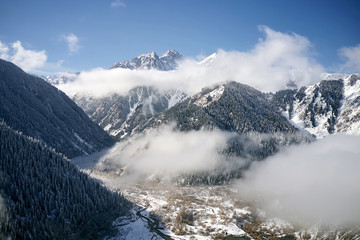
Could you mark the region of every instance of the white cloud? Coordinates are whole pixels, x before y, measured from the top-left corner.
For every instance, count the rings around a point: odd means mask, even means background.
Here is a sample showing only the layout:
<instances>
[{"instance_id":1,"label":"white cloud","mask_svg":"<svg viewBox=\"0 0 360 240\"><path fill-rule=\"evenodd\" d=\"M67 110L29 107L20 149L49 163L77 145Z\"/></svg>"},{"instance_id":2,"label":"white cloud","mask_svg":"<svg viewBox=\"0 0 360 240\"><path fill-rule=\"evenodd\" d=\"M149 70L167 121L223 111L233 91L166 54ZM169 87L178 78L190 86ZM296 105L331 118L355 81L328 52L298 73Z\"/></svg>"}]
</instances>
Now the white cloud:
<instances>
[{"instance_id":1,"label":"white cloud","mask_svg":"<svg viewBox=\"0 0 360 240\"><path fill-rule=\"evenodd\" d=\"M70 54L72 54L77 53L80 48L79 43L79 39L75 34L71 33L70 33L66 35L62 35L62 39L66 41L68 45L68 47Z\"/></svg>"},{"instance_id":2,"label":"white cloud","mask_svg":"<svg viewBox=\"0 0 360 240\"><path fill-rule=\"evenodd\" d=\"M348 73L353 73L355 72L360 73L360 44L354 47L344 47L339 50L339 55L345 59L345 63L341 66L341 71L350 72Z\"/></svg>"},{"instance_id":3,"label":"white cloud","mask_svg":"<svg viewBox=\"0 0 360 240\"><path fill-rule=\"evenodd\" d=\"M118 7L122 7L125 8L126 6L126 5L123 1L119 0L116 0L112 2L111 5L112 8Z\"/></svg>"},{"instance_id":4,"label":"white cloud","mask_svg":"<svg viewBox=\"0 0 360 240\"><path fill-rule=\"evenodd\" d=\"M45 51L44 50L40 51L30 50L24 49L21 42L20 41L16 41L10 45L10 47L5 44L0 42L0 57L4 59L12 62L17 65L25 71L28 71L42 67L45 63L47 59L47 56Z\"/></svg>"},{"instance_id":5,"label":"white cloud","mask_svg":"<svg viewBox=\"0 0 360 240\"><path fill-rule=\"evenodd\" d=\"M154 85L160 88L178 88L190 94L196 93L206 86L225 81L232 80L252 86L263 91L275 91L280 89L284 89L291 79L300 86L312 84L321 80L320 74L324 72L324 68L311 57L311 44L308 39L293 33L287 34L275 31L267 27L263 26L258 29L265 35L265 39L260 39L258 43L248 52L242 52L234 51L228 52L218 49L216 58L209 64L199 64L198 61L191 59L184 60L178 70L166 72L156 71L141 71L122 69L104 70L106 69L96 69L86 72L80 74L77 82L60 87L69 94L76 92L85 92L100 96L115 92L122 94L126 94L131 88L141 84L144 85Z\"/></svg>"},{"instance_id":6,"label":"white cloud","mask_svg":"<svg viewBox=\"0 0 360 240\"><path fill-rule=\"evenodd\" d=\"M4 59L8 59L9 57L8 53L9 51L9 47L5 45L5 44L0 41L0 58Z\"/></svg>"},{"instance_id":7,"label":"white cloud","mask_svg":"<svg viewBox=\"0 0 360 240\"><path fill-rule=\"evenodd\" d=\"M173 131L173 126L169 125L153 131L144 136L136 137L131 141L124 143L120 142L113 148L111 152L102 158L105 162L107 166L111 166L112 170L117 171L120 169L112 166L121 166L127 169L128 174L146 176L155 175L173 177L179 174L187 173L191 173L195 171L199 171L214 170L216 166L220 163L222 157L217 151L225 146L228 138L232 135L218 131L191 131L186 133Z\"/></svg>"},{"instance_id":8,"label":"white cloud","mask_svg":"<svg viewBox=\"0 0 360 240\"><path fill-rule=\"evenodd\" d=\"M93 171L95 175L104 171L108 173L122 173L121 177L116 177L116 175L105 180L110 185L116 184L123 181L135 181L139 179L157 179L165 182L178 179L187 174L194 174L207 172L214 175L237 169L245 164L247 160L228 156L224 156L221 152L227 145L228 140L235 135L232 133L222 132L218 130L206 131L206 130L183 132L175 131L172 124L156 129L154 129L147 134L134 136L128 141L117 143L114 147L99 155L89 156L75 160L78 164L91 162L97 164ZM85 168L90 169L94 168L86 164Z\"/></svg>"},{"instance_id":9,"label":"white cloud","mask_svg":"<svg viewBox=\"0 0 360 240\"><path fill-rule=\"evenodd\" d=\"M344 223L360 223L360 178L359 174L360 168L360 148L360 137L356 136L340 135L333 135L326 138L310 144L293 147L256 165L247 173L246 178L239 183L239 192L241 196L247 198L253 202L257 202L261 208L265 208L268 214L283 217L294 221L305 222L322 221L335 224Z\"/></svg>"}]
</instances>

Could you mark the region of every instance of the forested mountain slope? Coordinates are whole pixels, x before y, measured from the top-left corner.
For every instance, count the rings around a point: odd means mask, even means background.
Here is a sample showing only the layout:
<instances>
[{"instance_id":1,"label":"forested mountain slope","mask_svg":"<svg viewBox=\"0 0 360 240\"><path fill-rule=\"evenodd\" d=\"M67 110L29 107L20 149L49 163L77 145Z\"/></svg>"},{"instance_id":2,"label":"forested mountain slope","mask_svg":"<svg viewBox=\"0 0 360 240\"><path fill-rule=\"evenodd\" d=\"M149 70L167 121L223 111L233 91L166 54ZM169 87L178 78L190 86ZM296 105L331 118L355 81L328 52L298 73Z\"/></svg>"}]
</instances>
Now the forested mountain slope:
<instances>
[{"instance_id":1,"label":"forested mountain slope","mask_svg":"<svg viewBox=\"0 0 360 240\"><path fill-rule=\"evenodd\" d=\"M55 149L70 158L98 151L113 144L112 138L101 128L90 120L80 107L79 107L68 97L65 94L42 79L28 74L13 64L0 59L0 118L13 128L21 131L26 135L39 139L42 143Z\"/></svg>"},{"instance_id":2,"label":"forested mountain slope","mask_svg":"<svg viewBox=\"0 0 360 240\"><path fill-rule=\"evenodd\" d=\"M0 240L9 237L13 239L97 239L110 230L112 221L117 217L127 213L129 204L123 197L106 189L83 173L79 172L75 166L61 155L50 149L44 147L37 141L11 129L4 122L0 122Z\"/></svg>"},{"instance_id":3,"label":"forested mountain slope","mask_svg":"<svg viewBox=\"0 0 360 240\"><path fill-rule=\"evenodd\" d=\"M214 87L208 88L193 96L184 100L173 107L157 115L133 129L132 133L141 132L149 128L155 127L161 124L175 122L178 129L182 131L197 130L204 128L218 128L218 129L241 134L251 132L267 133L284 132L293 132L297 131L280 112L267 98L265 94L249 86L235 82L227 82Z\"/></svg>"}]
</instances>

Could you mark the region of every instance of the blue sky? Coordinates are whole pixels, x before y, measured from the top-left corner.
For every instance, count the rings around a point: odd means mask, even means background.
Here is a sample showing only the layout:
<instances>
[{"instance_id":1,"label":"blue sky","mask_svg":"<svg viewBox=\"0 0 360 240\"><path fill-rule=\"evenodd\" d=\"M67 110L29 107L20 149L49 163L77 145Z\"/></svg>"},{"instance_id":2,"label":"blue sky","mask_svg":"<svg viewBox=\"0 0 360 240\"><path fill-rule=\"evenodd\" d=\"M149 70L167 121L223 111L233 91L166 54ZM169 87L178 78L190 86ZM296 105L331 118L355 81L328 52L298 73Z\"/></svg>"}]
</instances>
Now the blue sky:
<instances>
[{"instance_id":1,"label":"blue sky","mask_svg":"<svg viewBox=\"0 0 360 240\"><path fill-rule=\"evenodd\" d=\"M38 53L39 65L29 66L29 70L35 70L47 72L87 70L98 67L108 68L115 62L130 59L140 54L155 51L160 55L169 49L176 49L185 56L195 58L200 55L209 55L220 48L229 51L234 50L244 52L250 51L265 35L257 27L264 25L276 31L288 34L295 33L307 38L311 44L311 56L329 71L335 70L343 59L339 55L339 49L346 47L357 47L360 43L360 1L355 0L329 1L321 0L311 1L274 0L270 1L246 0L192 0L140 0L75 0L50 1L46 0L0 0L0 53L4 59L12 55L15 48L21 46L24 54Z\"/></svg>"}]
</instances>

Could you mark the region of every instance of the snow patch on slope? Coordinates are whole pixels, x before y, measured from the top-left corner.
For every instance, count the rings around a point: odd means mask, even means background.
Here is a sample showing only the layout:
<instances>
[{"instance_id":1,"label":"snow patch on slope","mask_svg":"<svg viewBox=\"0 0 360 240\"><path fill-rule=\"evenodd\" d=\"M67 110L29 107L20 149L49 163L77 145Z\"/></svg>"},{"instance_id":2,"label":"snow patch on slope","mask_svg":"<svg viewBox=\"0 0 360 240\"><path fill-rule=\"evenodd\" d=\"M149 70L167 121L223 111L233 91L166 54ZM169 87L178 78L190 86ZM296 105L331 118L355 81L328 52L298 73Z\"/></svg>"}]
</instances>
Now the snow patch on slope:
<instances>
[{"instance_id":1,"label":"snow patch on slope","mask_svg":"<svg viewBox=\"0 0 360 240\"><path fill-rule=\"evenodd\" d=\"M339 120L336 125L336 132L344 132L348 134L360 135L360 75L350 75L344 79L344 97L341 109Z\"/></svg>"},{"instance_id":2,"label":"snow patch on slope","mask_svg":"<svg viewBox=\"0 0 360 240\"><path fill-rule=\"evenodd\" d=\"M221 86L206 94L197 99L194 103L196 105L200 107L205 107L209 105L214 102L219 100L224 92L225 88L223 84L222 86Z\"/></svg>"}]
</instances>

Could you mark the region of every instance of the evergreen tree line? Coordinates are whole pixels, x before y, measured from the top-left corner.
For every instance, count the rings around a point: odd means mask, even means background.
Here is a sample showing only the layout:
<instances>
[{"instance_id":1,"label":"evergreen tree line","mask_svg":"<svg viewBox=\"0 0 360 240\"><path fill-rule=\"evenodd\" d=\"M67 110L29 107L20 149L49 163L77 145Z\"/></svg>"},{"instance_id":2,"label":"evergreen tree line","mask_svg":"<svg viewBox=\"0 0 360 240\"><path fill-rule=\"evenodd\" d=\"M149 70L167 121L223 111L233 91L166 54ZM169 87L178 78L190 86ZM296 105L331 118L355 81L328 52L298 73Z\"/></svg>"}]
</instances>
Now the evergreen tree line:
<instances>
[{"instance_id":1,"label":"evergreen tree line","mask_svg":"<svg viewBox=\"0 0 360 240\"><path fill-rule=\"evenodd\" d=\"M13 130L1 121L0 128L0 240L11 236L11 239L98 239L111 230L112 222L116 217L127 214L130 204L124 197L117 193L111 192L94 180L90 179L86 174L82 173L62 155L55 152L55 150L44 147L36 140Z\"/></svg>"}]
</instances>

